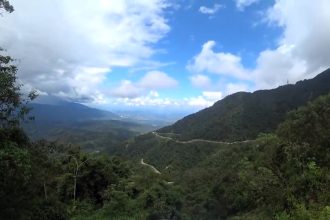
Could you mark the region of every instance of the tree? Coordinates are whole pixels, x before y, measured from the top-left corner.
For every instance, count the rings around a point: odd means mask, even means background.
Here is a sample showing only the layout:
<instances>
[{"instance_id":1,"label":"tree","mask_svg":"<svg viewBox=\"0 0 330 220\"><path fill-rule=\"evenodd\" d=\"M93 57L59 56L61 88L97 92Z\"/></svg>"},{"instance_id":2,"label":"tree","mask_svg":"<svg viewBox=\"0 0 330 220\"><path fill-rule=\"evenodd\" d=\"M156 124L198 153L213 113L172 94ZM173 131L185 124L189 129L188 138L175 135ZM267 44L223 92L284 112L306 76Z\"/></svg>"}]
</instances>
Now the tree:
<instances>
[{"instance_id":1,"label":"tree","mask_svg":"<svg viewBox=\"0 0 330 220\"><path fill-rule=\"evenodd\" d=\"M0 10L3 9L8 12L11 13L14 11L14 7L8 2L10 1L4 0L0 0Z\"/></svg>"},{"instance_id":2,"label":"tree","mask_svg":"<svg viewBox=\"0 0 330 220\"><path fill-rule=\"evenodd\" d=\"M21 119L25 119L28 114L30 110L27 106L27 103L31 100L36 99L37 95L35 91L30 92L25 98L20 91L22 85L17 84L17 79L16 75L17 71L17 67L12 64L13 59L9 56L0 55L0 128L12 127L18 125ZM0 53L4 50L0 49Z\"/></svg>"},{"instance_id":3,"label":"tree","mask_svg":"<svg viewBox=\"0 0 330 220\"><path fill-rule=\"evenodd\" d=\"M37 97L36 91L31 91L25 98L21 92L20 93L22 85L17 83L17 76L16 78L17 71L17 67L13 63L14 59L9 56L0 54L0 124L0 128L5 128L10 127L17 126L21 120L25 118L28 114L30 110L27 106L27 103ZM10 13L14 11L13 7L8 1L4 0L0 0L0 12L1 8ZM4 51L1 47L0 49L0 53Z\"/></svg>"}]
</instances>

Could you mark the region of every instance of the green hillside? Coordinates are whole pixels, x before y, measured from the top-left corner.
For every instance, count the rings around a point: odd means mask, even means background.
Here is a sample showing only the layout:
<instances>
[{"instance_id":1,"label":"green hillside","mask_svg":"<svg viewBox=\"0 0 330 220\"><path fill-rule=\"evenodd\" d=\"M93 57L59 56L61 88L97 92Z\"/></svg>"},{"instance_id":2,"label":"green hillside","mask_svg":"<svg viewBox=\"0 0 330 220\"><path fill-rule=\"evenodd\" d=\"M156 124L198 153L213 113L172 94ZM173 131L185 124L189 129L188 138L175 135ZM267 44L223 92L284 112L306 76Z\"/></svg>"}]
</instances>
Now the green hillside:
<instances>
[{"instance_id":1,"label":"green hillside","mask_svg":"<svg viewBox=\"0 0 330 220\"><path fill-rule=\"evenodd\" d=\"M330 162L330 146L328 138L330 137L330 95L321 97L310 103L288 114L285 121L281 123L274 133L260 135L256 140L237 142L210 142L206 140L199 139L183 141L171 136L154 133L136 137L134 142L130 143L124 152L132 158L144 158L144 161L156 167L167 181L172 181L182 189L182 215L190 219L328 219L330 215Z\"/></svg>"},{"instance_id":2,"label":"green hillside","mask_svg":"<svg viewBox=\"0 0 330 220\"><path fill-rule=\"evenodd\" d=\"M122 142L141 134L152 131L158 128L147 124L136 123L127 121L113 120L86 120L84 121L71 121L53 122L47 121L39 122L34 121L24 124L24 129L29 136L34 140L45 139L49 141L55 141L61 143L78 145L85 151L93 152L98 151L112 153Z\"/></svg>"},{"instance_id":3,"label":"green hillside","mask_svg":"<svg viewBox=\"0 0 330 220\"><path fill-rule=\"evenodd\" d=\"M225 140L230 141L252 139L256 138L259 133L273 132L279 123L283 121L287 112L307 103L321 95L327 95L330 91L330 69L325 70L313 79L300 81L293 85L287 85L279 87L275 89L267 90L262 90L251 93L241 92L228 96L214 104L213 106L191 115L184 118L172 125L159 130L160 133L172 133L179 134L182 139L186 139L201 138L215 140Z\"/></svg>"},{"instance_id":4,"label":"green hillside","mask_svg":"<svg viewBox=\"0 0 330 220\"><path fill-rule=\"evenodd\" d=\"M28 112L21 96L19 87L15 87L16 72L5 69L2 76L11 82L1 86L9 91L13 98L9 100L6 93L1 96L4 104L0 124L0 219L48 219L61 220L74 219L78 220L97 219L101 220L112 219L145 219L150 220L173 219L195 220L244 219L287 220L314 219L325 220L330 219L330 95L322 96L289 113L286 118L272 133L262 134L254 140L244 140L243 136L234 141L212 140L205 136L183 140L179 134L153 132L125 141L122 147L117 149L118 156L113 157L95 152L91 153L83 152L80 148L64 142L61 144L30 140L19 126ZM84 143L84 137L104 128L120 130L121 126L128 127L134 131L134 125L120 124L115 125L82 122L76 125L72 124L64 131L57 133L62 139L71 133L70 129L82 129L81 138L75 140ZM293 102L300 99L296 96L291 98ZM324 73L315 78L329 76ZM313 86L322 88L322 84ZM202 111L199 115L203 115L206 111ZM239 96L243 93L238 93L234 97ZM251 112L252 117L258 117ZM264 130L270 129L265 125Z\"/></svg>"}]
</instances>

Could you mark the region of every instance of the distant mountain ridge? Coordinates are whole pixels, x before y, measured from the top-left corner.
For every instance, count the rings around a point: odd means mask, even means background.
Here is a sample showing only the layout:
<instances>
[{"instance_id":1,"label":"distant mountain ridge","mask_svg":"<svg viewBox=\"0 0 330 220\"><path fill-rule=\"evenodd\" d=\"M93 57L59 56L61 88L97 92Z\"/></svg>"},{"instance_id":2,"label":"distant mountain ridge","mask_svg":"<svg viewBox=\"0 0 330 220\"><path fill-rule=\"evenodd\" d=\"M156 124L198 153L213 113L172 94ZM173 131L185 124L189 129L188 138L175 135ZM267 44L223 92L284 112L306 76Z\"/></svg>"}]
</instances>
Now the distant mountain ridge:
<instances>
[{"instance_id":1,"label":"distant mountain ridge","mask_svg":"<svg viewBox=\"0 0 330 220\"><path fill-rule=\"evenodd\" d=\"M119 119L120 117L112 112L91 108L87 106L80 104L72 102L60 101L61 102L42 104L44 103L32 103L28 106L32 108L31 115L35 117L36 122L52 121L56 122L67 121L77 121L96 120L100 120Z\"/></svg>"},{"instance_id":2,"label":"distant mountain ridge","mask_svg":"<svg viewBox=\"0 0 330 220\"><path fill-rule=\"evenodd\" d=\"M295 109L300 106L305 104L321 95L327 95L330 91L330 70L329 68L312 79L300 81L293 85L287 85L281 86L275 89L267 90L260 90L252 93L246 92L239 92L228 96L217 102L211 107L205 109L185 117L174 124L158 130L161 133L173 133L179 135L181 139L186 140L197 138L212 140L233 141L251 139L256 138L259 133L265 133L273 131L279 123L283 121L287 112Z\"/></svg>"}]
</instances>

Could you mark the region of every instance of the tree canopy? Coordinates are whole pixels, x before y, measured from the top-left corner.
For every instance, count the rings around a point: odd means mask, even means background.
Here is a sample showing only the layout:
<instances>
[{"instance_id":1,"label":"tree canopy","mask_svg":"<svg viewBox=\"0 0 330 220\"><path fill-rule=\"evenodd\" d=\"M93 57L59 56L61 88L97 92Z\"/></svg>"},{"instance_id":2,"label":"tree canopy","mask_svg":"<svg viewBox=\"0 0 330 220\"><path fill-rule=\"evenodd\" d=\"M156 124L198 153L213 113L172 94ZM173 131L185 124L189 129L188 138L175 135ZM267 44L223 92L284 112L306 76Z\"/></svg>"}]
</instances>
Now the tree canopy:
<instances>
[{"instance_id":1,"label":"tree canopy","mask_svg":"<svg viewBox=\"0 0 330 220\"><path fill-rule=\"evenodd\" d=\"M8 0L0 0L0 9L3 9L8 12L11 13L14 11L14 7L10 4Z\"/></svg>"}]
</instances>

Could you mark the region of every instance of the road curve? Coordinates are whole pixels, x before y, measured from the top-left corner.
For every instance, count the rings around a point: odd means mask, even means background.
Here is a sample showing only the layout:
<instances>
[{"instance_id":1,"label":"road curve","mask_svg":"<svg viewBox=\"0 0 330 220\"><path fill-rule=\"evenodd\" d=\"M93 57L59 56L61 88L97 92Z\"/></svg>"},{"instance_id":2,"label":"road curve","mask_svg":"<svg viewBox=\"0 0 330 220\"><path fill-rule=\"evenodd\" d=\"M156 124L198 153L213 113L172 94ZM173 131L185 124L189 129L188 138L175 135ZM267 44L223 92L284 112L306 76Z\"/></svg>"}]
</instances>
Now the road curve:
<instances>
[{"instance_id":1,"label":"road curve","mask_svg":"<svg viewBox=\"0 0 330 220\"><path fill-rule=\"evenodd\" d=\"M152 169L154 173L159 174L161 174L161 172L153 166L144 162L143 159L143 157L140 162L141 165L146 166Z\"/></svg>"},{"instance_id":2,"label":"road curve","mask_svg":"<svg viewBox=\"0 0 330 220\"><path fill-rule=\"evenodd\" d=\"M161 139L174 141L175 142L182 144L188 144L200 142L208 143L219 144L223 144L230 145L234 144L243 143L251 142L252 140L237 141L233 142L216 141L212 140L198 139L194 139L186 141L184 141L176 140L170 137L161 136L160 134L156 132L152 132L152 134Z\"/></svg>"}]
</instances>

